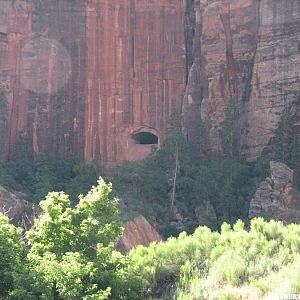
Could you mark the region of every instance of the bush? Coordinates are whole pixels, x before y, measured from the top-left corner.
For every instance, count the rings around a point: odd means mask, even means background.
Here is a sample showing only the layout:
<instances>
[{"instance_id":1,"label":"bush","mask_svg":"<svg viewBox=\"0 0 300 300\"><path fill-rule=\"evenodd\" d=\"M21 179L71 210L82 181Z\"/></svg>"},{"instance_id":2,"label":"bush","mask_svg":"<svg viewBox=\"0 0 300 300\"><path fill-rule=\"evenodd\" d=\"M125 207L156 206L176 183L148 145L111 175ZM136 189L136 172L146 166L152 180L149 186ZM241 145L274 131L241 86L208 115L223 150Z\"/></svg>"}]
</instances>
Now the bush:
<instances>
[{"instance_id":1,"label":"bush","mask_svg":"<svg viewBox=\"0 0 300 300\"><path fill-rule=\"evenodd\" d=\"M29 201L37 203L45 198L49 191L66 191L70 196L72 201L77 202L77 195L87 193L90 187L97 182L100 173L103 171L97 163L87 164L80 158L74 155L67 153L60 153L53 157L42 154L34 156L26 136L20 136L17 142L16 148L11 161L0 167L0 184L11 190L22 192L26 194Z\"/></svg>"},{"instance_id":2,"label":"bush","mask_svg":"<svg viewBox=\"0 0 300 300\"><path fill-rule=\"evenodd\" d=\"M133 269L140 273L146 286L149 286L153 294L164 284L168 283L170 287L175 286L177 287L173 293L172 299L208 299L212 298L223 299L237 299L250 297L255 298L263 296L276 291L281 282L289 282L289 286L295 291L299 290L299 255L298 240L300 236L300 225L293 224L285 226L280 222L265 222L262 218L252 220L250 230L245 230L243 222L237 221L233 227L229 224L223 223L221 233L213 232L205 227L199 227L193 235L180 234L178 238L169 238L166 242L152 245L148 248L140 246L133 250L129 255L133 263ZM282 292L291 292L283 284Z\"/></svg>"}]
</instances>

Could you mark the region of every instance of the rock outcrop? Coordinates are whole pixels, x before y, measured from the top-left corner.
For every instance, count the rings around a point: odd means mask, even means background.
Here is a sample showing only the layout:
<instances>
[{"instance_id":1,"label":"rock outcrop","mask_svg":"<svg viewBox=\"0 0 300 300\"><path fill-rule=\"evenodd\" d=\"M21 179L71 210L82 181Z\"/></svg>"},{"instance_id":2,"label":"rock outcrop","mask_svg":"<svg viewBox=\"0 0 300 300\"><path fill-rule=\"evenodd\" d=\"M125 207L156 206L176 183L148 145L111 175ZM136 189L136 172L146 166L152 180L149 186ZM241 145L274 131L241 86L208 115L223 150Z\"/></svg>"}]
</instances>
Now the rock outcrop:
<instances>
[{"instance_id":1,"label":"rock outcrop","mask_svg":"<svg viewBox=\"0 0 300 300\"><path fill-rule=\"evenodd\" d=\"M297 0L283 0L279 1L269 0L263 0L260 2L259 33L259 38L256 46L254 62L253 61L249 100L244 104L245 110L245 114L244 133L242 143L245 154L250 158L254 158L262 152L272 136L280 119L280 116L286 105L294 103L300 96L300 2Z\"/></svg>"},{"instance_id":2,"label":"rock outcrop","mask_svg":"<svg viewBox=\"0 0 300 300\"><path fill-rule=\"evenodd\" d=\"M29 209L29 204L25 201L21 199L15 194L6 190L6 189L1 186L0 187L0 213L7 215L14 224L19 225L23 225L29 220L28 216L25 216L26 208L28 207ZM25 221L26 218L26 222Z\"/></svg>"},{"instance_id":3,"label":"rock outcrop","mask_svg":"<svg viewBox=\"0 0 300 300\"><path fill-rule=\"evenodd\" d=\"M220 149L220 129L229 102L233 101L241 107L240 129L241 133L241 150L251 159L260 154L270 139L285 105L294 101L300 93L300 0L66 0L2 0L0 6L0 88L5 91L6 105L4 109L7 120L1 122L1 129L7 132L0 134L7 141L0 141L2 159L7 159L14 149L18 136L26 134L35 152L54 153L63 149L79 154L88 161L99 159L105 164L111 166L125 159L133 160L144 158L151 150L151 145L160 143L163 139L173 107L182 108L184 129L188 138L193 138L200 117L210 125L210 144L213 149Z\"/></svg>"},{"instance_id":4,"label":"rock outcrop","mask_svg":"<svg viewBox=\"0 0 300 300\"><path fill-rule=\"evenodd\" d=\"M270 166L271 176L261 183L253 198L250 203L249 218L259 217L260 216L266 219L271 219L280 220L286 223L300 223L300 208L299 210L300 199L295 194L293 190L293 171L284 164L277 162L270 162Z\"/></svg>"},{"instance_id":5,"label":"rock outcrop","mask_svg":"<svg viewBox=\"0 0 300 300\"><path fill-rule=\"evenodd\" d=\"M119 251L126 252L130 251L133 248L140 245L148 246L152 242L156 241L157 242L162 241L162 239L153 226L142 216L138 216L132 220L125 222L125 228L123 234L119 239L117 243L117 248Z\"/></svg>"}]
</instances>

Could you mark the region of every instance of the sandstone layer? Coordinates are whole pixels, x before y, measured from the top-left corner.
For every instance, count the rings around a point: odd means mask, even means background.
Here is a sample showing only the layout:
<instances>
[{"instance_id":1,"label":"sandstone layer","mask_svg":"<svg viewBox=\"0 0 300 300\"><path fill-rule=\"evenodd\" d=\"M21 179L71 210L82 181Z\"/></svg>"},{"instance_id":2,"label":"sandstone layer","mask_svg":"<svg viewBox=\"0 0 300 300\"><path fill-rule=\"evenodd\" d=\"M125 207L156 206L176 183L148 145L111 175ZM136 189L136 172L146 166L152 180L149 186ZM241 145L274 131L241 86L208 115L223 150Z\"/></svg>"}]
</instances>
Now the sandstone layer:
<instances>
[{"instance_id":1,"label":"sandstone layer","mask_svg":"<svg viewBox=\"0 0 300 300\"><path fill-rule=\"evenodd\" d=\"M250 203L249 218L259 217L263 217L268 220L273 219L282 221L286 223L300 223L300 200L294 191L293 186L293 182L294 172L283 163L275 162L270 162L270 168L271 176L261 183L253 198Z\"/></svg>"},{"instance_id":2,"label":"sandstone layer","mask_svg":"<svg viewBox=\"0 0 300 300\"><path fill-rule=\"evenodd\" d=\"M195 124L201 118L209 123L211 148L220 149L220 129L225 116L226 108L231 101L240 107L241 115L239 122L241 147L242 152L250 159L259 156L272 136L280 118L281 113L286 105L295 101L300 93L300 2L296 0L235 0L203 1L188 1L189 9L189 18L186 24L189 41L187 51L192 56L189 60L189 76L183 104L184 128L188 139L194 135Z\"/></svg>"},{"instance_id":3,"label":"sandstone layer","mask_svg":"<svg viewBox=\"0 0 300 300\"><path fill-rule=\"evenodd\" d=\"M0 159L8 159L13 152L18 136L26 136L36 152L54 153L60 150L67 150L80 155L88 161L98 159L110 167L125 159L134 160L146 157L151 150L151 142L135 139L136 134L147 133L156 136L158 146L163 140L173 106L182 111L185 135L190 139L197 133L197 123L201 119L209 124L211 149L220 149L220 130L228 104L233 101L240 106L241 116L239 121L241 149L250 159L258 156L270 140L285 105L294 101L300 95L300 0L73 0L2 0L0 6L0 87L5 93L6 104L5 109L6 120L0 122L1 151Z\"/></svg>"},{"instance_id":4,"label":"sandstone layer","mask_svg":"<svg viewBox=\"0 0 300 300\"><path fill-rule=\"evenodd\" d=\"M151 150L151 145L142 145L129 142L132 133L139 131L154 132L159 141L163 138L172 108L180 109L181 101L185 86L185 67L184 24L185 0L157 0L149 2L148 0L85 0L70 0L20 1L2 0L0 6L0 78L1 88L5 90L8 104L7 111L8 124L6 156L12 153L19 135L27 136L33 146L34 151L52 153L63 149L79 154L87 160L100 159L104 164L113 165L121 160L144 158Z\"/></svg>"}]
</instances>

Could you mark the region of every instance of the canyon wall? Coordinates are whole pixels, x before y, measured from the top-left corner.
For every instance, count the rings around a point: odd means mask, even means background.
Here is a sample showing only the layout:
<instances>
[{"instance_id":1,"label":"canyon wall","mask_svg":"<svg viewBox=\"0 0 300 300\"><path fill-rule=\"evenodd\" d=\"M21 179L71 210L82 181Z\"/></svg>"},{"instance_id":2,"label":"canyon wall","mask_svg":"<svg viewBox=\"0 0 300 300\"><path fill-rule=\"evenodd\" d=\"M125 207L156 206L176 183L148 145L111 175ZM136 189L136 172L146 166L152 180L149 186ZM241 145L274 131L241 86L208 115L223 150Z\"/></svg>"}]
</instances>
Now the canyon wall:
<instances>
[{"instance_id":1,"label":"canyon wall","mask_svg":"<svg viewBox=\"0 0 300 300\"><path fill-rule=\"evenodd\" d=\"M220 149L220 130L228 103L233 102L241 106L240 131L241 150L250 158L257 157L268 143L277 124L284 106L295 101L300 92L300 2L296 0L84 0L2 0L0 6L0 89L4 91L5 105L0 105L0 109L5 110L6 119L0 121L0 144L1 150L0 159L8 159L11 154L19 137L27 137L36 152L54 153L61 150L67 150L80 155L87 161L98 159L110 167L125 159L133 160L144 158L151 150L151 144L159 144L164 138L172 108L182 109L184 132L188 138L193 138L200 118L209 124L210 144L213 149ZM152 141L147 142L142 134L150 134Z\"/></svg>"},{"instance_id":2,"label":"canyon wall","mask_svg":"<svg viewBox=\"0 0 300 300\"><path fill-rule=\"evenodd\" d=\"M85 121L85 139L84 156L87 161L98 158L107 163L111 164L122 159L135 159L144 158L151 150L151 146L144 144L137 144L129 138L131 134L141 131L145 131L157 135L159 140L163 139L173 107L180 108L185 85L185 66L184 25L185 0L150 0L112 0L100 1L96 0L87 2L87 85Z\"/></svg>"},{"instance_id":3,"label":"canyon wall","mask_svg":"<svg viewBox=\"0 0 300 300\"><path fill-rule=\"evenodd\" d=\"M150 133L157 138L157 145L162 140L173 108L180 109L185 86L185 57L184 26L185 0L168 0L164 1L132 0L47 0L43 1L33 0L2 0L0 6L0 81L7 103L7 122L6 147L0 151L6 160L13 151L18 138L22 136L29 138L35 152L54 153L61 150L66 150L79 154L88 161L99 158L105 165L114 165L121 160L145 158L151 151L151 145L131 138L132 134L143 132Z\"/></svg>"},{"instance_id":4,"label":"canyon wall","mask_svg":"<svg viewBox=\"0 0 300 300\"><path fill-rule=\"evenodd\" d=\"M239 105L241 114L239 122L240 132L241 151L250 159L257 157L267 145L275 130L285 105L295 102L300 93L300 2L296 0L223 0L215 1L196 0L188 2L189 20L187 28L191 42L187 45L193 49L187 52L193 56L190 60L189 77L183 103L184 129L187 137L193 136L196 121L201 118L209 123L211 148L220 149L220 129L225 116L226 108L230 102Z\"/></svg>"}]
</instances>

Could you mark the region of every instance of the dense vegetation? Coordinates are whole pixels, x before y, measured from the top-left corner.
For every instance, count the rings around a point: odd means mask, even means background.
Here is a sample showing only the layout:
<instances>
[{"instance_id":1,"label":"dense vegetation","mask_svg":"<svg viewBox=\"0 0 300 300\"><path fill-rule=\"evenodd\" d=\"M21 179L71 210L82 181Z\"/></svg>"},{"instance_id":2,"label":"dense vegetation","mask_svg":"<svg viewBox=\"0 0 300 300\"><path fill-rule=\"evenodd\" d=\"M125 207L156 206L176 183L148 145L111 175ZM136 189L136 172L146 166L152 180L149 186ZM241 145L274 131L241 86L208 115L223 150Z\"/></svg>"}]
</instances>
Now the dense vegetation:
<instances>
[{"instance_id":1,"label":"dense vegetation","mask_svg":"<svg viewBox=\"0 0 300 300\"><path fill-rule=\"evenodd\" d=\"M139 246L129 254L133 265L133 269L140 274L149 294L155 294L161 299L199 300L204 299L263 299L269 295L273 299L279 299L282 293L300 293L300 226L293 224L285 227L281 222L272 221L268 223L259 218L251 221L250 230L245 230L243 222L238 220L233 227L226 223L222 225L221 232L213 232L206 227L198 227L192 236L182 232L178 238L169 238L165 243L153 244L148 247Z\"/></svg>"},{"instance_id":2,"label":"dense vegetation","mask_svg":"<svg viewBox=\"0 0 300 300\"><path fill-rule=\"evenodd\" d=\"M192 232L197 225L195 214L195 209L207 201L212 204L218 217L218 221L211 222L207 219L207 223L213 228L219 228L223 221L233 223L238 219L247 219L250 200L258 185L265 177L268 171L268 161L263 159L253 162L248 162L241 156L237 150L236 108L231 104L227 111L222 133L223 139L222 151L214 152L208 151L207 128L200 120L197 126L196 134L192 139L188 139L182 134L180 116L175 111L172 117L166 140L160 149L153 149L153 153L143 162L125 162L122 166L115 170L113 181L116 191L125 203L129 214L140 213L145 214L150 219L165 224L172 220L172 191L174 183L174 174L177 158L178 166L175 187L175 205L187 220L191 220L185 223L185 230ZM176 229L166 225L162 230L163 235L176 235Z\"/></svg>"},{"instance_id":3,"label":"dense vegetation","mask_svg":"<svg viewBox=\"0 0 300 300\"><path fill-rule=\"evenodd\" d=\"M108 178L114 183L114 192L121 200L124 219L130 218L138 214L143 214L153 222L160 224L160 231L164 236L177 235L183 229L191 233L199 224L194 211L205 202L211 203L217 215L217 219L207 219L206 224L215 229L219 228L223 221L234 223L238 218L247 221L249 202L258 185L268 173L268 164L271 159L285 162L299 174L300 170L299 160L300 136L294 128L291 108L287 107L271 142L269 149L262 158L253 162L247 162L239 152L239 142L238 109L234 104L230 104L226 112L226 116L220 134L222 138L222 149L217 152L208 151L207 126L200 121L195 125L194 136L187 138L182 134L181 122L179 114L174 112L171 118L166 139L159 149L154 147L151 155L145 161L131 162L125 162L113 171ZM96 163L87 165L79 158L64 152L52 157L41 154L37 156L33 154L30 144L25 137L20 136L11 160L0 168L0 184L10 189L20 191L27 195L27 199L37 203L44 198L48 191L66 191L74 202L78 194L87 192L90 186L95 183L99 175L104 175L103 169ZM179 228L172 223L174 216L174 206L184 218L184 226ZM176 172L176 181L173 180Z\"/></svg>"},{"instance_id":4,"label":"dense vegetation","mask_svg":"<svg viewBox=\"0 0 300 300\"><path fill-rule=\"evenodd\" d=\"M266 159L271 160L279 161L284 163L294 170L295 174L295 185L298 190L300 190L300 129L298 121L298 117L299 113L297 110L300 104L300 97L299 95L297 102L293 104L287 105L282 114L281 119L271 141L268 149L266 150L264 155Z\"/></svg>"},{"instance_id":5,"label":"dense vegetation","mask_svg":"<svg viewBox=\"0 0 300 300\"><path fill-rule=\"evenodd\" d=\"M94 299L158 299L263 299L267 296L277 296L281 293L300 292L300 226L294 224L285 226L280 222L271 221L267 223L260 219L253 220L249 230L245 230L243 221L237 221L234 226L224 223L220 232L215 232L206 227L200 227L191 235L182 232L178 238L169 238L166 242L154 243L147 247L138 246L126 256L114 250L114 242L122 231L117 199L110 199L111 186L100 179L95 187L85 196L80 196L79 202L73 209L68 195L62 192L49 193L46 199L40 203L43 212L35 222L35 226L26 233L10 224L6 216L0 216L0 299L45 299L49 300Z\"/></svg>"},{"instance_id":6,"label":"dense vegetation","mask_svg":"<svg viewBox=\"0 0 300 300\"><path fill-rule=\"evenodd\" d=\"M98 180L98 186L94 187L86 196L80 196L78 204L72 209L69 196L62 192L49 193L46 199L39 204L43 212L35 222L34 227L22 236L21 230L9 224L6 217L0 215L0 299L45 299L49 300L68 299L102 300L110 298L115 299L139 299L141 294L141 280L129 267L129 259L114 250L114 242L122 231L122 224L120 220L117 198L109 200L109 195L111 191L111 186L102 180Z\"/></svg>"},{"instance_id":7,"label":"dense vegetation","mask_svg":"<svg viewBox=\"0 0 300 300\"><path fill-rule=\"evenodd\" d=\"M83 160L77 156L69 153L62 152L54 156L49 156L42 154L38 155L34 155L28 139L24 136L20 136L10 161L0 167L0 184L11 190L22 192L28 200L37 203L45 197L49 191L64 191L68 193L72 200L76 201L77 195L87 193L91 186L97 182L97 179L102 172L102 168L95 162L89 165L85 164Z\"/></svg>"}]
</instances>

